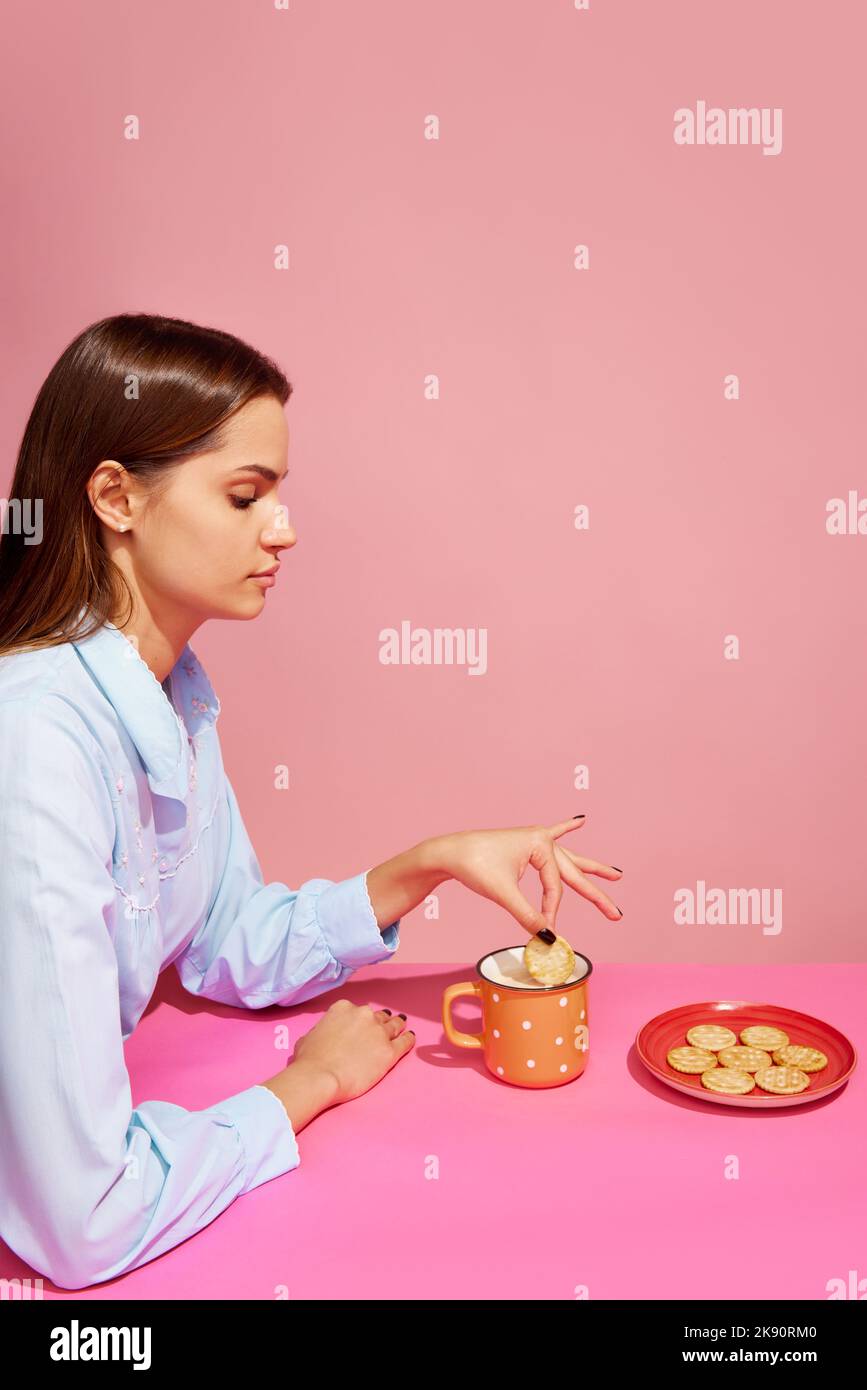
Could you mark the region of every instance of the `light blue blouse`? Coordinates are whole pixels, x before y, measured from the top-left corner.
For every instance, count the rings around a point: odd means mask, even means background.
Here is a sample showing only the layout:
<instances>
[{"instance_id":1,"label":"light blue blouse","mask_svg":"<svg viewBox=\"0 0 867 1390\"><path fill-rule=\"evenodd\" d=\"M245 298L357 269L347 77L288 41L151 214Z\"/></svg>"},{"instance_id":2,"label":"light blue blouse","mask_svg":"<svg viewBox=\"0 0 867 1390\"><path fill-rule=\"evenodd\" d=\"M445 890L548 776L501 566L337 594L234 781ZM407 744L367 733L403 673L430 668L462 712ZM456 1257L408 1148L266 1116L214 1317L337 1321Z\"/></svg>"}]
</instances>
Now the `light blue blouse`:
<instances>
[{"instance_id":1,"label":"light blue blouse","mask_svg":"<svg viewBox=\"0 0 867 1390\"><path fill-rule=\"evenodd\" d=\"M169 1101L147 1101L133 1109L123 1047L151 998L160 970L173 963L186 990L197 996L248 1009L295 1005L339 987L358 967L386 960L398 949L400 919L380 931L369 900L365 872L339 882L313 877L294 890L279 882L265 883L223 763L215 721L221 704L189 644L166 680L172 700L126 636L110 623L86 640L0 658L0 1235L18 1255L61 1287L80 1289L143 1265L206 1226L238 1196L300 1164L296 1135L280 1099L258 1083L206 1109L191 1111Z\"/></svg>"}]
</instances>

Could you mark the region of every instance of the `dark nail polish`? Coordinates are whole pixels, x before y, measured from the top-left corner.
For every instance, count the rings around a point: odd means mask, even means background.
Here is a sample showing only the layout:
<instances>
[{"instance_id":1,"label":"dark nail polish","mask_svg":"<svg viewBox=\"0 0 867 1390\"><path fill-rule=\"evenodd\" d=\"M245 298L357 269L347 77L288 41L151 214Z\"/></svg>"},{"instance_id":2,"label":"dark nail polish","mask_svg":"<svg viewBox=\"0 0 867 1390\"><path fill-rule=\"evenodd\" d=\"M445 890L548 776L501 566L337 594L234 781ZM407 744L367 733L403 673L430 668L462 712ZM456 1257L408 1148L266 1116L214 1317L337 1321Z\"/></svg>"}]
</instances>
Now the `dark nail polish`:
<instances>
[{"instance_id":1,"label":"dark nail polish","mask_svg":"<svg viewBox=\"0 0 867 1390\"><path fill-rule=\"evenodd\" d=\"M582 814L573 816L574 819L579 819L584 818L586 817L586 813L580 813Z\"/></svg>"},{"instance_id":2,"label":"dark nail polish","mask_svg":"<svg viewBox=\"0 0 867 1390\"><path fill-rule=\"evenodd\" d=\"M624 914L623 915L623 910L618 908L618 912L619 912L621 919Z\"/></svg>"},{"instance_id":3,"label":"dark nail polish","mask_svg":"<svg viewBox=\"0 0 867 1390\"><path fill-rule=\"evenodd\" d=\"M548 944L553 945L556 941L556 934L549 929L545 928L536 933L540 938Z\"/></svg>"},{"instance_id":4,"label":"dark nail polish","mask_svg":"<svg viewBox=\"0 0 867 1390\"><path fill-rule=\"evenodd\" d=\"M622 872L623 870L617 866L610 866L613 868L618 872Z\"/></svg>"},{"instance_id":5,"label":"dark nail polish","mask_svg":"<svg viewBox=\"0 0 867 1390\"><path fill-rule=\"evenodd\" d=\"M405 1020L405 1022L407 1018L406 1014L402 1013L398 1013L397 1016Z\"/></svg>"},{"instance_id":6,"label":"dark nail polish","mask_svg":"<svg viewBox=\"0 0 867 1390\"><path fill-rule=\"evenodd\" d=\"M390 1009L384 1008L383 1011L388 1014L391 1015L392 1011Z\"/></svg>"}]
</instances>

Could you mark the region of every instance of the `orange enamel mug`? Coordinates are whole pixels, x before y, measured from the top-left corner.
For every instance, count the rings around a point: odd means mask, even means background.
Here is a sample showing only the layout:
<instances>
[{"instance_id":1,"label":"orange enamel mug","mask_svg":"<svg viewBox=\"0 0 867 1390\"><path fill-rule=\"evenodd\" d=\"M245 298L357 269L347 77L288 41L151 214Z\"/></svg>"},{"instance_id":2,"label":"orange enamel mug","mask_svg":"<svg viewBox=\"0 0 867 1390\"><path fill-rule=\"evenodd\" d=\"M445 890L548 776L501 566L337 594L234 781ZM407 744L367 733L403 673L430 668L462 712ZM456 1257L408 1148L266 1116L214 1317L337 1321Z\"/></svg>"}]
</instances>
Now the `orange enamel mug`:
<instances>
[{"instance_id":1,"label":"orange enamel mug","mask_svg":"<svg viewBox=\"0 0 867 1390\"><path fill-rule=\"evenodd\" d=\"M570 979L562 986L541 986L530 977L523 963L524 943L484 955L476 964L477 980L455 983L444 990L441 1019L448 1040L457 1047L482 1051L487 1068L495 1077L508 1083L534 1088L559 1086L577 1078L585 1069L589 1045L588 985L593 963L576 952L576 966ZM481 1002L482 1028L479 1033L465 1033L455 1028L451 1013L453 1001L461 996L474 996Z\"/></svg>"}]
</instances>

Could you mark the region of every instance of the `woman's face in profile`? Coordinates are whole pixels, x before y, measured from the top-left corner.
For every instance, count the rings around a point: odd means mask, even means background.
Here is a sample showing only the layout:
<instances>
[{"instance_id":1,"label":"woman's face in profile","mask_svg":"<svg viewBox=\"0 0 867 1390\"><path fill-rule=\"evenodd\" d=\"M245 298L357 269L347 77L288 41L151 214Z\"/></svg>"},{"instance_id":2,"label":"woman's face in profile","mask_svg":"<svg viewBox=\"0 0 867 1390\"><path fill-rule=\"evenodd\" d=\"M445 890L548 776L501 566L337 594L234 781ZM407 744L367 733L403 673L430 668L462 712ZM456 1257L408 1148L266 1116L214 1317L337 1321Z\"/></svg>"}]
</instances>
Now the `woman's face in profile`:
<instances>
[{"instance_id":1,"label":"woman's face in profile","mask_svg":"<svg viewBox=\"0 0 867 1390\"><path fill-rule=\"evenodd\" d=\"M275 565L282 550L295 544L298 537L288 520L288 505L280 501L279 491L287 470L288 432L283 407L277 398L269 395L247 403L225 426L226 444L219 450L190 459L173 468L168 485L158 498L136 485L125 488L126 506L119 485L103 490L99 509L112 558L141 595L151 615L156 618L165 605L185 612L197 624L208 618L255 618L265 605L267 588L249 576ZM273 474L274 478L252 470L251 464Z\"/></svg>"}]
</instances>

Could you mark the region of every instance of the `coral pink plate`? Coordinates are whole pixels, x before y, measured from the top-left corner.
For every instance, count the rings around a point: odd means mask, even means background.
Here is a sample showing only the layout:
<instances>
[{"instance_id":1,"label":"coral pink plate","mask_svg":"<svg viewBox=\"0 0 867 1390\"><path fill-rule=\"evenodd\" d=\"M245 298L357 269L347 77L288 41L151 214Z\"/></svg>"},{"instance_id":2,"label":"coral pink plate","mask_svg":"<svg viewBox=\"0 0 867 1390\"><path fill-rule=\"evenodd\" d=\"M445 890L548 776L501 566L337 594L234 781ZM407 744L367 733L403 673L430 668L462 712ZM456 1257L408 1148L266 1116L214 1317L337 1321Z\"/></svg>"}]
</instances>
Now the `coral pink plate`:
<instances>
[{"instance_id":1,"label":"coral pink plate","mask_svg":"<svg viewBox=\"0 0 867 1390\"><path fill-rule=\"evenodd\" d=\"M752 1108L777 1108L803 1104L829 1095L844 1085L855 1069L858 1058L853 1044L833 1026L809 1015L775 1005L738 1001L715 1001L685 1005L658 1015L643 1026L636 1037L636 1047L641 1061L658 1080L685 1094L716 1104ZM687 1044L686 1032L701 1023L714 1023L728 1027L740 1038L740 1031L750 1025L760 1024L778 1027L788 1034L790 1042L815 1048L827 1055L828 1065L820 1071L811 1073L808 1087L798 1094L777 1096L758 1087L744 1095L729 1095L711 1091L703 1086L700 1076L680 1073L671 1068L666 1059L670 1048Z\"/></svg>"}]
</instances>

